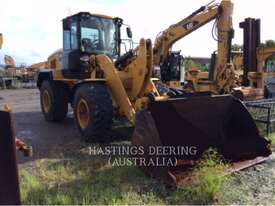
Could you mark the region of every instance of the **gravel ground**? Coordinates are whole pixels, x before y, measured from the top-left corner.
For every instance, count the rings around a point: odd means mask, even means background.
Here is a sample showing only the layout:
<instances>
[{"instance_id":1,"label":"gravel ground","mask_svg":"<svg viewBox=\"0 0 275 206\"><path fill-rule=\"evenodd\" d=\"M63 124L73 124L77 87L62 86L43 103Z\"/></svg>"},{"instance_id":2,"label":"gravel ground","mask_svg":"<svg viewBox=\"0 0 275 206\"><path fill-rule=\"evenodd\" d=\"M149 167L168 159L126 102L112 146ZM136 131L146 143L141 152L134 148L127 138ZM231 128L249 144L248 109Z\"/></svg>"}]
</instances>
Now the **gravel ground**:
<instances>
[{"instance_id":1,"label":"gravel ground","mask_svg":"<svg viewBox=\"0 0 275 206\"><path fill-rule=\"evenodd\" d=\"M74 125L72 114L73 113L69 113L68 118L64 122L60 123L50 123L45 121L40 109L39 91L36 89L17 89L15 90L0 90L0 108L3 108L4 103L9 103L12 108L13 114L16 130L16 135L25 141L29 145L33 147L34 154L33 158L26 158L21 154L19 154L19 162L33 161L34 159L49 158L57 158L63 153L67 146L74 143L78 144L80 141L80 137Z\"/></svg>"},{"instance_id":2,"label":"gravel ground","mask_svg":"<svg viewBox=\"0 0 275 206\"><path fill-rule=\"evenodd\" d=\"M223 195L218 199L224 204L239 205L243 204L254 205L275 205L275 154L272 154L269 160L261 164L259 164L245 170L237 172L238 173L233 174L231 180L225 185L224 190L221 194Z\"/></svg>"}]
</instances>

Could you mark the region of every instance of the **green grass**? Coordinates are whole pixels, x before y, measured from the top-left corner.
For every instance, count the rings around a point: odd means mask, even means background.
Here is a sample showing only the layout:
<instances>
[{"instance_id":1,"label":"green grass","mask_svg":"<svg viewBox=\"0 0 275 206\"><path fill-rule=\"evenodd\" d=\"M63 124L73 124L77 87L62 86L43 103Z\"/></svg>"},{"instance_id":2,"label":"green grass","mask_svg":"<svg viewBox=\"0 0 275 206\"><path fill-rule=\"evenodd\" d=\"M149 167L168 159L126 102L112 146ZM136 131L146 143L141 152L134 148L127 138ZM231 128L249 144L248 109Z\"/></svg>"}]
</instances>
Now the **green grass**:
<instances>
[{"instance_id":1,"label":"green grass","mask_svg":"<svg viewBox=\"0 0 275 206\"><path fill-rule=\"evenodd\" d=\"M275 147L275 133L271 133L269 137L269 138L271 141L272 146Z\"/></svg>"},{"instance_id":2,"label":"green grass","mask_svg":"<svg viewBox=\"0 0 275 206\"><path fill-rule=\"evenodd\" d=\"M187 198L191 204L215 204L218 200L217 198L220 191L221 191L225 184L229 179L229 175L225 175L225 170L227 166L222 159L215 150L209 149L204 155L202 159L199 164L195 167L191 179L192 184L177 191L176 191L172 197L177 202L175 203L180 204L180 202L183 198Z\"/></svg>"},{"instance_id":3,"label":"green grass","mask_svg":"<svg viewBox=\"0 0 275 206\"><path fill-rule=\"evenodd\" d=\"M192 183L180 189L168 187L162 182L144 175L142 171L133 166L129 167L112 167L107 164L107 159L96 157L77 156L78 158L67 160L40 160L31 165L25 165L20 169L21 187L21 196L23 204L113 204L111 205L121 204L213 204L217 202L216 198L227 178L224 174L224 164L214 151L206 154L202 160L200 166L195 167L192 179Z\"/></svg>"},{"instance_id":4,"label":"green grass","mask_svg":"<svg viewBox=\"0 0 275 206\"><path fill-rule=\"evenodd\" d=\"M93 161L87 160L79 160L70 160L53 162L51 161L37 163L38 165L31 169L27 168L22 169L20 173L21 179L21 193L23 204L135 204L147 204L152 203L159 204L164 203L159 196L164 189L164 185L158 184L155 180L145 177L141 171L134 167L96 168L99 170L94 171L89 167ZM152 190L152 187L158 187L158 189Z\"/></svg>"}]
</instances>

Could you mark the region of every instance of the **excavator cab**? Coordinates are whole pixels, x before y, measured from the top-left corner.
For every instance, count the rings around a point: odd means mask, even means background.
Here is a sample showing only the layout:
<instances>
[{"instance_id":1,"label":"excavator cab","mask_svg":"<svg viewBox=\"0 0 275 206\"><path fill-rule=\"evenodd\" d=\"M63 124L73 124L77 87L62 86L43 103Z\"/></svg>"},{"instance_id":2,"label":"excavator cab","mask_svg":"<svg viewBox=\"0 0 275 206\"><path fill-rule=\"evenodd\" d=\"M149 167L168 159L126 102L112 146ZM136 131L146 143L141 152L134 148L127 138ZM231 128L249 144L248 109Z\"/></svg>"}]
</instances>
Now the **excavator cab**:
<instances>
[{"instance_id":1,"label":"excavator cab","mask_svg":"<svg viewBox=\"0 0 275 206\"><path fill-rule=\"evenodd\" d=\"M183 69L183 57L180 53L180 51L172 51L163 63L163 64L160 65L161 76L161 80L164 82L176 81L180 82L181 78L181 74L184 72Z\"/></svg>"}]
</instances>

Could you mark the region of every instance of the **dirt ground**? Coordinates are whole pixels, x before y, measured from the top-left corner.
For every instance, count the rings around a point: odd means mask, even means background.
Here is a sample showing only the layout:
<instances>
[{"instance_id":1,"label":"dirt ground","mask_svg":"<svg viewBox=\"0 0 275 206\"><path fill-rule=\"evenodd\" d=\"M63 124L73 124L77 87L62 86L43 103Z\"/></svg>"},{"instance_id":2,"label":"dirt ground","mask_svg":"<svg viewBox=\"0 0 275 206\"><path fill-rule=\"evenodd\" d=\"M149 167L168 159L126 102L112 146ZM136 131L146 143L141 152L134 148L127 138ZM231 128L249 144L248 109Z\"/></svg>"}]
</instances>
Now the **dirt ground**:
<instances>
[{"instance_id":1,"label":"dirt ground","mask_svg":"<svg viewBox=\"0 0 275 206\"><path fill-rule=\"evenodd\" d=\"M50 158L48 159L56 158L63 152L67 145L76 144L80 142L80 137L75 127L74 128L73 116L71 111L65 121L61 123L50 123L45 121L40 108L39 92L38 89L18 89L14 90L0 90L0 108L3 108L4 103L9 103L12 108L16 130L16 135L24 140L27 144L32 146L34 154L33 158L26 158L21 154L19 154L19 164L27 161L31 161L35 159Z\"/></svg>"}]
</instances>

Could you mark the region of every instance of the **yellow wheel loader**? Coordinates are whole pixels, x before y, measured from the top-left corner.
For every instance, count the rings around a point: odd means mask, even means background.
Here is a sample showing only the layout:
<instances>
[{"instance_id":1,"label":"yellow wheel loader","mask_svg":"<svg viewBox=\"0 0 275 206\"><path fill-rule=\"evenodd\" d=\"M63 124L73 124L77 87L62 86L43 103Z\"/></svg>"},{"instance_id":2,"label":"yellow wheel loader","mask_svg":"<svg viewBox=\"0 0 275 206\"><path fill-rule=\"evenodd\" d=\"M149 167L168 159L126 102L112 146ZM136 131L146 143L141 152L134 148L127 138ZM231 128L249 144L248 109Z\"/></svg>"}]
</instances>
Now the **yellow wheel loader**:
<instances>
[{"instance_id":1,"label":"yellow wheel loader","mask_svg":"<svg viewBox=\"0 0 275 206\"><path fill-rule=\"evenodd\" d=\"M141 39L138 46L122 55L120 50L122 41L121 31L123 23L123 19L93 14L86 12L82 12L68 17L63 20L63 53L56 52L56 62L62 60L62 62L50 64L57 67L40 71L38 76L37 85L40 90L41 107L46 121L62 121L66 116L69 104L73 106L75 123L82 136L89 141L108 141L108 132L111 128L114 115L124 116L136 127L132 138L133 146L138 146L144 148L144 159L148 160L148 148L157 146L186 147L192 146L197 148L197 154L188 156L170 154L180 160L198 159L204 151L210 147L217 148L228 160L233 161L252 159L259 156L268 156L271 152L268 147L269 143L265 138L261 137L252 118L242 103L231 96L210 96L198 97L191 94L171 97L160 95L151 77L153 66L153 52L150 40ZM151 174L159 177L158 168L151 168ZM172 173L171 168L166 167L166 175ZM132 37L132 32L127 28L128 37ZM53 56L50 61L55 61Z\"/></svg>"}]
</instances>

